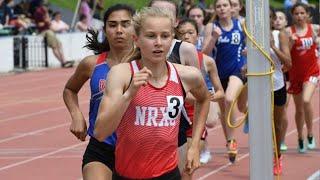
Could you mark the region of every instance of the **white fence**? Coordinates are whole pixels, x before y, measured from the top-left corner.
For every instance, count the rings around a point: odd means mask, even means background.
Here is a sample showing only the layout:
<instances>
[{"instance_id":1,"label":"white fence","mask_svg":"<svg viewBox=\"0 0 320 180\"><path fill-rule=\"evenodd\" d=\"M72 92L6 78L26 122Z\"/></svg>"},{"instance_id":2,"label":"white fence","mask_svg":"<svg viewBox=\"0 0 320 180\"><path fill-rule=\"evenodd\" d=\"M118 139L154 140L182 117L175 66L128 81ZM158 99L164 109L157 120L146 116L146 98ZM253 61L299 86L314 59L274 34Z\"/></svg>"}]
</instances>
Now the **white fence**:
<instances>
[{"instance_id":1,"label":"white fence","mask_svg":"<svg viewBox=\"0 0 320 180\"><path fill-rule=\"evenodd\" d=\"M64 53L66 60L72 60L79 61L86 56L94 54L93 52L83 47L86 42L85 33L67 33L63 34L57 34L58 39L61 41ZM14 70L14 37L0 37L0 73L10 72ZM49 67L60 67L60 63L55 57L52 52L51 48L48 48L48 63ZM41 36L25 36L28 40L33 41L31 40L42 38ZM31 66L34 63L31 61L36 61L36 59L28 59Z\"/></svg>"}]
</instances>

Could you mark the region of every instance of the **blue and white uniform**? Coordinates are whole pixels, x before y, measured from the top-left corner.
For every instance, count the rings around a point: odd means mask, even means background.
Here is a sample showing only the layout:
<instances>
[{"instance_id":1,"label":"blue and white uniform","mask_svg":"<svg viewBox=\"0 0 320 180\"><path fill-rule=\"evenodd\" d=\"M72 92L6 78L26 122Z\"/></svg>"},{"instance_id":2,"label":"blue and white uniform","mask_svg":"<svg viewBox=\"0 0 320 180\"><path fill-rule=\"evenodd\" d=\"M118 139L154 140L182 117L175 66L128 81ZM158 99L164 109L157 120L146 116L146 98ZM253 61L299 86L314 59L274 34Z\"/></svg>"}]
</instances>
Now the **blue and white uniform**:
<instances>
[{"instance_id":1,"label":"blue and white uniform","mask_svg":"<svg viewBox=\"0 0 320 180\"><path fill-rule=\"evenodd\" d=\"M99 108L100 103L104 92L106 80L107 75L110 70L109 66L106 62L107 56L106 52L99 55L97 59L96 65L92 73L90 80L91 97L90 102L89 119L89 123L88 134L91 138L84 154L83 157L82 167L89 163L94 162L100 162L106 165L110 170L114 170L115 161L115 157L114 153L116 141L116 134L114 133L110 136L105 139L104 142L100 142L94 138L94 129L97 115Z\"/></svg>"},{"instance_id":2,"label":"blue and white uniform","mask_svg":"<svg viewBox=\"0 0 320 180\"><path fill-rule=\"evenodd\" d=\"M96 119L99 107L100 102L104 92L105 87L106 77L109 71L110 71L110 67L108 65L105 60L107 56L107 53L104 53L98 56L97 63L92 74L90 81L91 97L90 101L89 122L88 134L92 137L94 136L93 133ZM114 146L116 142L116 138L115 134L114 134L109 137L108 137L103 141L106 143Z\"/></svg>"},{"instance_id":3,"label":"blue and white uniform","mask_svg":"<svg viewBox=\"0 0 320 180\"><path fill-rule=\"evenodd\" d=\"M240 21L236 19L232 19L233 27L230 31L227 31L223 29L219 23L218 21L214 22L214 26L218 26L221 29L222 33L218 39L216 43L217 52L216 53L216 58L215 58L219 76L220 79L226 79L233 75L238 76L241 80L241 67L245 64L246 60L245 59L241 54L245 44L245 35L241 27Z\"/></svg>"}]
</instances>

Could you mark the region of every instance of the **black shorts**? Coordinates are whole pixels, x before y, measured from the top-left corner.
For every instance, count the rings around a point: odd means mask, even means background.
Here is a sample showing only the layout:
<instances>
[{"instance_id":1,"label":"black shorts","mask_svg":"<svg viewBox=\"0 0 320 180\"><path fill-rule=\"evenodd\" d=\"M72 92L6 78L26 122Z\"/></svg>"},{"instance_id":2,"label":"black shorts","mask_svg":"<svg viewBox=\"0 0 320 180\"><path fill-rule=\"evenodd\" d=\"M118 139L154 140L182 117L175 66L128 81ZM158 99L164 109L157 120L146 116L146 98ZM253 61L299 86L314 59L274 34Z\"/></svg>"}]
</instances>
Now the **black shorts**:
<instances>
[{"instance_id":1,"label":"black shorts","mask_svg":"<svg viewBox=\"0 0 320 180\"><path fill-rule=\"evenodd\" d=\"M191 127L188 121L183 114L182 112L181 114L180 123L179 127L178 140L178 147L182 146L183 145L187 142L187 130L191 128Z\"/></svg>"},{"instance_id":2,"label":"black shorts","mask_svg":"<svg viewBox=\"0 0 320 180\"><path fill-rule=\"evenodd\" d=\"M83 156L82 165L82 169L87 164L91 162L100 162L104 164L112 171L114 170L115 160L115 148L112 146L103 142L99 142L99 141L92 137L91 136L89 143Z\"/></svg>"},{"instance_id":3,"label":"black shorts","mask_svg":"<svg viewBox=\"0 0 320 180\"><path fill-rule=\"evenodd\" d=\"M282 87L281 89L274 91L274 105L277 106L282 106L286 104L287 98L286 86Z\"/></svg>"},{"instance_id":4,"label":"black shorts","mask_svg":"<svg viewBox=\"0 0 320 180\"><path fill-rule=\"evenodd\" d=\"M289 73L287 72L285 72L284 75L285 82L289 82Z\"/></svg>"},{"instance_id":5,"label":"black shorts","mask_svg":"<svg viewBox=\"0 0 320 180\"><path fill-rule=\"evenodd\" d=\"M171 171L160 176L155 178L151 178L147 180L181 180L181 175L178 167L175 168ZM120 176L120 175L115 172L113 174L113 178L111 179L116 180L132 180L132 179Z\"/></svg>"},{"instance_id":6,"label":"black shorts","mask_svg":"<svg viewBox=\"0 0 320 180\"><path fill-rule=\"evenodd\" d=\"M220 79L221 84L225 92L228 86L229 78L230 77L224 79ZM241 74L235 74L231 76L235 76L239 78L242 82L244 85L247 81L247 78L242 76Z\"/></svg>"}]
</instances>

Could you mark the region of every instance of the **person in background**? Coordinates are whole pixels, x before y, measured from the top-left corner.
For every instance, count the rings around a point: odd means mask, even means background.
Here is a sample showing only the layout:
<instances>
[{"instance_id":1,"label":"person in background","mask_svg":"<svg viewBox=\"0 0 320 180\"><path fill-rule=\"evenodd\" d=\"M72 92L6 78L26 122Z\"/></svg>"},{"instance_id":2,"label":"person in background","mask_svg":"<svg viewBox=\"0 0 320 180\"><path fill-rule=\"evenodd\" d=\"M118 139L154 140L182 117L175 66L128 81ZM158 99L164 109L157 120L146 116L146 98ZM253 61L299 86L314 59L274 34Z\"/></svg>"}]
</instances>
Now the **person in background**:
<instances>
[{"instance_id":1,"label":"person in background","mask_svg":"<svg viewBox=\"0 0 320 180\"><path fill-rule=\"evenodd\" d=\"M93 16L93 18L100 20L101 20L101 12L103 11L104 7L104 0L90 0L89 5L90 8L94 11ZM96 7L94 7L94 5L96 2Z\"/></svg>"},{"instance_id":2,"label":"person in background","mask_svg":"<svg viewBox=\"0 0 320 180\"><path fill-rule=\"evenodd\" d=\"M33 15L38 32L47 39L48 46L52 48L54 56L60 61L62 67L68 68L73 66L74 62L75 61L66 61L65 57L64 56L62 45L61 43L52 30L50 30L51 20L48 11L47 7L43 4L43 0L42 0L39 5L36 9Z\"/></svg>"},{"instance_id":3,"label":"person in background","mask_svg":"<svg viewBox=\"0 0 320 180\"><path fill-rule=\"evenodd\" d=\"M298 153L305 153L306 149L314 150L316 146L315 138L313 132L313 115L312 96L313 96L319 81L319 67L317 62L316 49L316 39L320 34L320 26L317 24L313 24L309 23L309 15L308 6L302 3L297 3L292 7L291 11L293 19L293 25L285 29L290 38L292 65L292 67L289 71L289 76L290 86L288 90L288 93L292 94L296 110L295 117L298 135ZM306 123L307 129L307 148L305 146L303 131L304 122Z\"/></svg>"},{"instance_id":4,"label":"person in background","mask_svg":"<svg viewBox=\"0 0 320 180\"><path fill-rule=\"evenodd\" d=\"M199 62L201 71L205 75L205 79L206 85L208 89L211 94L211 99L209 111L208 116L206 122L206 127L213 128L220 117L219 116L220 112L219 111L220 109L217 101L222 100L224 96L224 92L218 76L218 71L215 62L211 57L204 54L200 51L198 51ZM178 32L178 37L182 40L196 45L198 41L199 32L196 21L186 18L188 19L182 19L179 23L177 28ZM207 143L206 138L208 133L206 129L205 129L201 138L200 145L201 152L200 157L200 162L204 164L208 163L211 158L210 150L206 146ZM188 102L187 109L187 113L189 118L191 122L193 121L194 111L194 106ZM192 137L192 129L187 130L188 142L188 146Z\"/></svg>"},{"instance_id":5,"label":"person in background","mask_svg":"<svg viewBox=\"0 0 320 180\"><path fill-rule=\"evenodd\" d=\"M205 27L203 23L204 19L206 15L204 9L201 8L197 6L192 6L187 13L187 17L194 20L197 24L198 29L199 31L197 41L196 47L198 51L201 51L202 49L204 38L205 33L204 30Z\"/></svg>"},{"instance_id":6,"label":"person in background","mask_svg":"<svg viewBox=\"0 0 320 180\"><path fill-rule=\"evenodd\" d=\"M276 20L276 15L273 9L270 9L270 25L271 29L270 44L270 54L273 61L275 65L274 71L275 71L272 75L273 79L274 103L274 120L276 140L277 157L275 152L274 159L274 166L273 171L275 175L282 174L282 160L283 158L280 151L281 142L283 134L282 129L283 131L283 121L286 120L286 114L285 107L287 97L285 80L282 69L290 69L292 65L291 60L289 42L289 38L286 34L285 29L278 30L274 29L273 25Z\"/></svg>"},{"instance_id":7,"label":"person in background","mask_svg":"<svg viewBox=\"0 0 320 180\"><path fill-rule=\"evenodd\" d=\"M216 48L216 57L215 59L218 70L219 78L225 92L225 98L224 102L220 103L221 111L221 122L227 144L227 150L230 162L234 163L235 162L238 151L237 143L235 139L235 130L227 125L227 114L231 109L231 103L235 100L237 92L243 87L246 82L246 78L241 74L241 70L245 63L242 53L246 37L241 26L242 22L240 20L232 18L232 8L230 0L217 0L213 2L216 14L216 20L206 25L205 32L205 36L203 48L203 52L208 55ZM247 106L247 91L246 88L240 95L237 104L240 112L245 113ZM232 109L231 123L234 124L236 120L234 108Z\"/></svg>"},{"instance_id":8,"label":"person in background","mask_svg":"<svg viewBox=\"0 0 320 180\"><path fill-rule=\"evenodd\" d=\"M244 5L242 0L231 0L232 10L232 14L233 18L239 19L240 21L244 21L245 19L245 17L241 16L245 13L243 13L244 9Z\"/></svg>"},{"instance_id":9,"label":"person in background","mask_svg":"<svg viewBox=\"0 0 320 180\"><path fill-rule=\"evenodd\" d=\"M90 0L81 0L81 2L79 12L80 15L84 14L87 18L88 20L88 24L91 25L92 17L91 12L92 10L89 5Z\"/></svg>"},{"instance_id":10,"label":"person in background","mask_svg":"<svg viewBox=\"0 0 320 180\"><path fill-rule=\"evenodd\" d=\"M133 39L132 41L133 27L131 21L134 14L134 9L128 5L122 4L115 4L107 9L104 15L104 29L106 36L102 42L97 41L98 32L91 30L89 30L87 37L88 42L86 46L89 49L95 51L96 55L85 57L80 63L74 73L70 78L65 86L63 97L72 119L70 127L70 130L76 138L82 141L86 139L87 133L90 137L89 143L83 156L82 165L82 174L84 180L111 180L115 164L114 161L114 154L116 139L116 135L113 134L103 140L103 142L99 142L94 136L93 132L99 107L105 86L109 87L109 84L105 84L106 78L112 66L116 65L124 61L122 59L129 55L131 50L133 49ZM90 89L91 93L89 117L89 126L87 129L87 125L78 103L78 94L80 90L84 88L84 84L90 79Z\"/></svg>"},{"instance_id":11,"label":"person in background","mask_svg":"<svg viewBox=\"0 0 320 180\"><path fill-rule=\"evenodd\" d=\"M0 25L1 23L4 27L5 26L9 25L10 13L11 13L10 9L6 3L5 4L5 0L0 0Z\"/></svg>"},{"instance_id":12,"label":"person in background","mask_svg":"<svg viewBox=\"0 0 320 180\"><path fill-rule=\"evenodd\" d=\"M309 1L307 0L285 0L284 3L284 7L285 13L287 17L288 25L290 25L290 27L293 23L293 18L291 13L291 9L295 4L300 3L305 4L307 7L309 12L310 18L309 16L311 23L314 17L316 19L317 15L319 18L319 11L316 11L316 8L314 4L309 3ZM319 23L319 21L315 21L312 23ZM320 9L317 6L318 10Z\"/></svg>"},{"instance_id":13,"label":"person in background","mask_svg":"<svg viewBox=\"0 0 320 180\"><path fill-rule=\"evenodd\" d=\"M309 4L308 0L284 0L284 7L286 11L289 11L295 4L299 2L299 3L303 3L308 5Z\"/></svg>"},{"instance_id":14,"label":"person in background","mask_svg":"<svg viewBox=\"0 0 320 180\"><path fill-rule=\"evenodd\" d=\"M203 9L207 9L207 4L206 6L205 0L199 0L198 5L199 7Z\"/></svg>"},{"instance_id":15,"label":"person in background","mask_svg":"<svg viewBox=\"0 0 320 180\"><path fill-rule=\"evenodd\" d=\"M87 15L81 14L78 22L76 23L75 28L76 31L85 32L89 31L88 30L88 18L85 16Z\"/></svg>"},{"instance_id":16,"label":"person in background","mask_svg":"<svg viewBox=\"0 0 320 180\"><path fill-rule=\"evenodd\" d=\"M194 1L195 0L182 0L179 8L180 16L182 18L187 16L187 13L191 7L195 4Z\"/></svg>"},{"instance_id":17,"label":"person in background","mask_svg":"<svg viewBox=\"0 0 320 180\"><path fill-rule=\"evenodd\" d=\"M281 121L282 123L281 137L280 146L280 150L282 151L286 151L288 148L286 144L285 143L285 138L288 125L288 119L286 111L287 110L291 95L288 92L287 94L287 99L284 111L283 118L285 118ZM288 24L287 19L285 13L279 10L276 10L275 13L275 19L274 17L272 26L274 30L278 30L281 31L285 30L285 29ZM286 86L287 88L290 86L289 83L288 68L287 70L285 66L283 66L282 70L284 73L284 77L286 82Z\"/></svg>"},{"instance_id":18,"label":"person in background","mask_svg":"<svg viewBox=\"0 0 320 180\"><path fill-rule=\"evenodd\" d=\"M70 27L69 26L69 25L64 22L61 18L61 12L57 11L58 12L54 12L52 16L53 16L53 20L51 22L50 29L56 33L63 33L68 31Z\"/></svg>"}]
</instances>

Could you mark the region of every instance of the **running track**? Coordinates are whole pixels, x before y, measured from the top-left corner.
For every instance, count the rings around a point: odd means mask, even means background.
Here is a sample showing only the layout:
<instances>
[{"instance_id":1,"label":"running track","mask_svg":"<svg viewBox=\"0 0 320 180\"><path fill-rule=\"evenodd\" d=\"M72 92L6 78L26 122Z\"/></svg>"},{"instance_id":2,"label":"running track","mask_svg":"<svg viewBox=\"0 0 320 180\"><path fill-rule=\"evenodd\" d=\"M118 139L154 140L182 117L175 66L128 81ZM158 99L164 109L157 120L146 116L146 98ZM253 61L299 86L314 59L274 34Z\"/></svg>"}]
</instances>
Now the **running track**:
<instances>
[{"instance_id":1,"label":"running track","mask_svg":"<svg viewBox=\"0 0 320 180\"><path fill-rule=\"evenodd\" d=\"M41 179L54 180L58 179L73 180L81 179L81 165L82 155L85 149L87 142L79 142L69 131L70 117L64 105L62 98L62 91L65 83L75 69L50 69L45 71L30 72L13 75L0 76L0 178L6 180L31 179L36 180ZM237 162L233 166L229 163L225 153L225 144L221 128L219 125L214 128L209 130L209 147L213 153L213 159L206 165L197 170L193 179L229 179L242 180L249 179L249 162L248 135L242 133L241 129L237 130L237 139L240 149ZM281 179L295 180L306 179L319 171L320 167L320 148L303 155L298 154L296 150L297 138L294 121L294 111L292 101L289 106L288 114L289 118L289 127L287 133L286 141L289 148L288 152L284 154L284 171ZM319 87L313 97L314 113L314 131L318 146L319 148ZM88 114L88 107L89 91L88 82L81 92L79 102L85 116Z\"/></svg>"}]
</instances>

